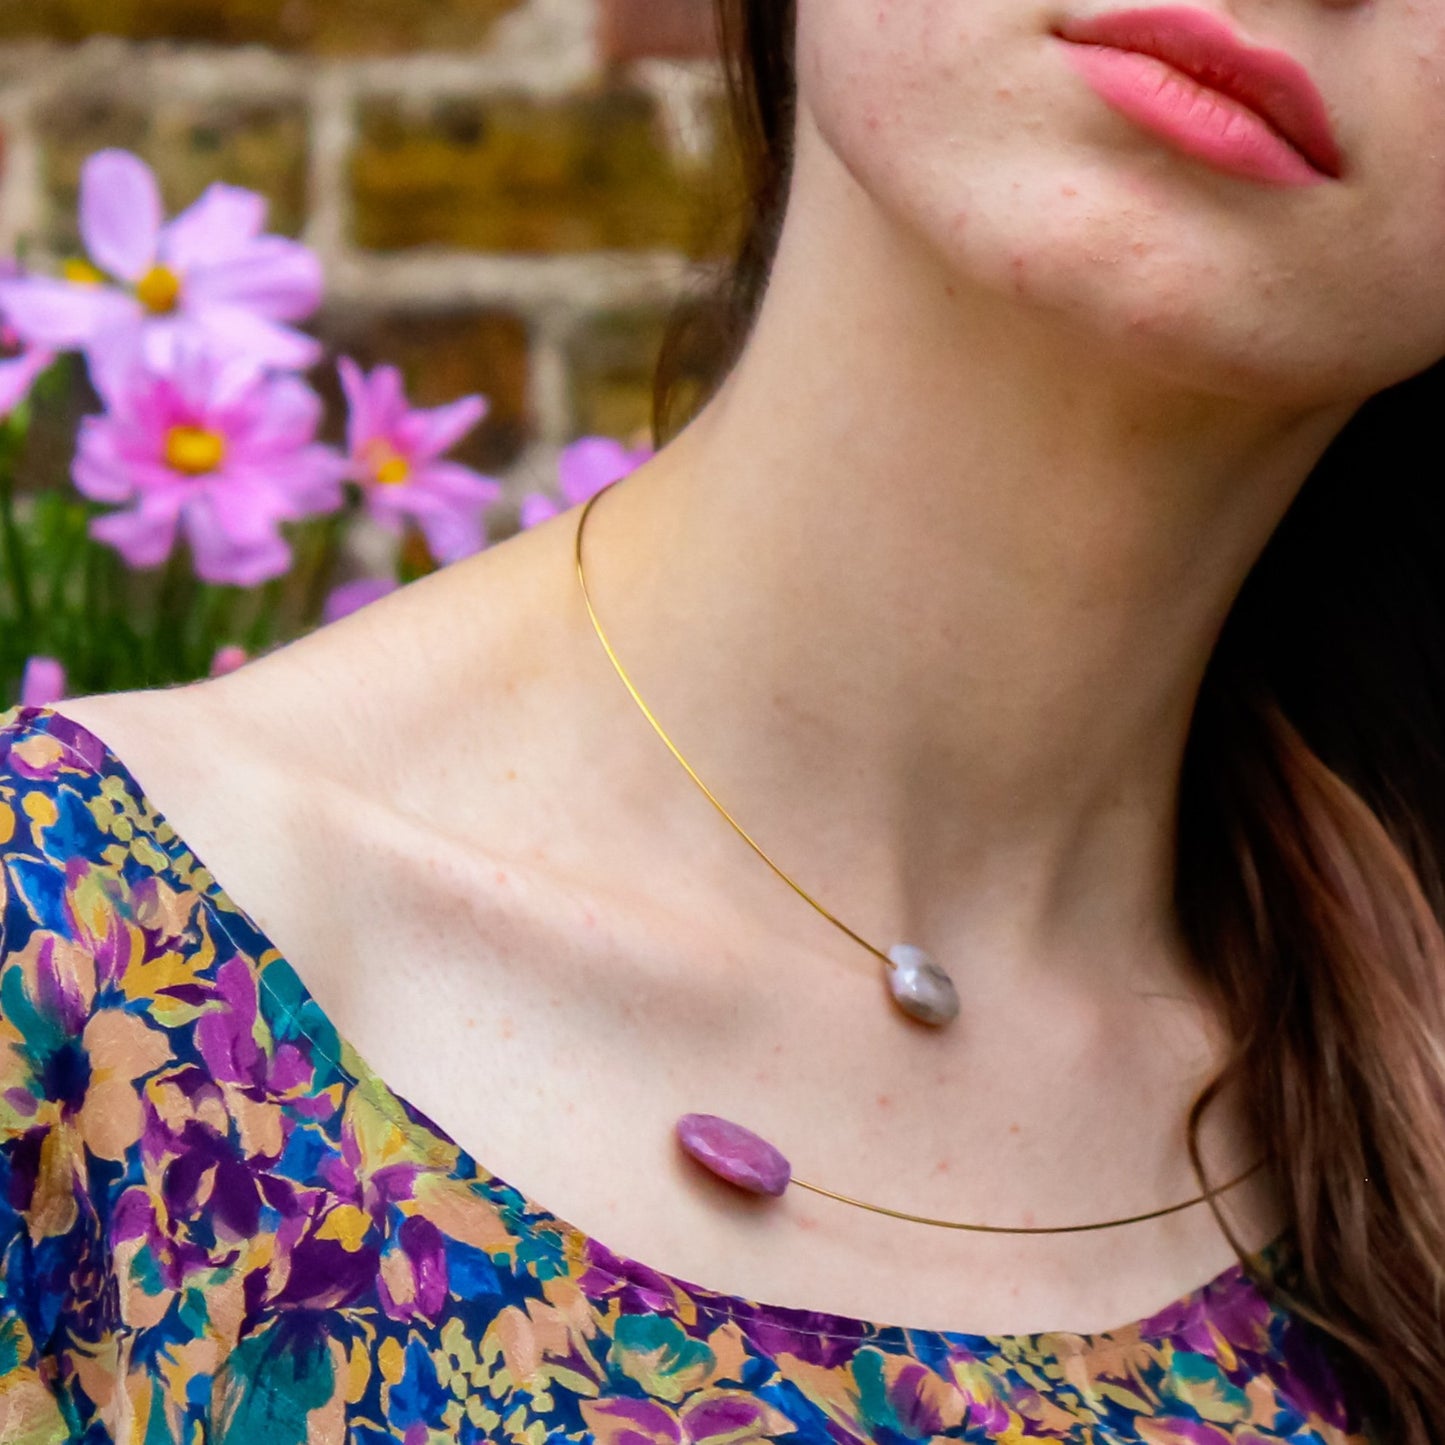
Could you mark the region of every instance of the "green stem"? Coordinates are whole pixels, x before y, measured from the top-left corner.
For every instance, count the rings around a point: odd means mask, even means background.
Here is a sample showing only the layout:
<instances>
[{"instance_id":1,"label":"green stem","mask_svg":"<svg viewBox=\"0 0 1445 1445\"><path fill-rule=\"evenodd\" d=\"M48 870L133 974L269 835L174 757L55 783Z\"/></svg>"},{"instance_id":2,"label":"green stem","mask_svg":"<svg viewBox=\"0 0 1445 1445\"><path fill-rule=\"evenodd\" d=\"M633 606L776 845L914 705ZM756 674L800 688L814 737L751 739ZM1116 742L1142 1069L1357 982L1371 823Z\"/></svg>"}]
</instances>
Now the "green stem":
<instances>
[{"instance_id":1,"label":"green stem","mask_svg":"<svg viewBox=\"0 0 1445 1445\"><path fill-rule=\"evenodd\" d=\"M246 589L234 584L205 584L201 589L201 596L196 610L199 614L199 635L197 650L200 668L208 673L216 651L223 645L241 644L234 618L237 606L246 594Z\"/></svg>"},{"instance_id":2,"label":"green stem","mask_svg":"<svg viewBox=\"0 0 1445 1445\"><path fill-rule=\"evenodd\" d=\"M13 458L16 449L8 432L0 441L0 540L3 544L16 612L16 624L21 634L28 638L34 631L34 609L24 542L15 516L14 497Z\"/></svg>"},{"instance_id":3,"label":"green stem","mask_svg":"<svg viewBox=\"0 0 1445 1445\"><path fill-rule=\"evenodd\" d=\"M54 606L68 600L71 580L75 566L87 541L85 512L83 508L69 505L63 509L56 547L56 564L51 579L48 604Z\"/></svg>"},{"instance_id":4,"label":"green stem","mask_svg":"<svg viewBox=\"0 0 1445 1445\"><path fill-rule=\"evenodd\" d=\"M82 562L81 615L87 622L80 633L86 647L77 662L82 676L89 680L94 677L96 664L96 637L102 630L99 608L101 585L100 570L101 566L100 545L88 537ZM92 686L88 680L85 686Z\"/></svg>"},{"instance_id":5,"label":"green stem","mask_svg":"<svg viewBox=\"0 0 1445 1445\"><path fill-rule=\"evenodd\" d=\"M185 674L188 660L182 654L184 650L184 621L176 606L188 567L187 548L178 540L166 561L156 599L156 620L151 641L153 681L151 685L172 681Z\"/></svg>"},{"instance_id":6,"label":"green stem","mask_svg":"<svg viewBox=\"0 0 1445 1445\"><path fill-rule=\"evenodd\" d=\"M340 542L354 509L349 500L346 505L327 515L317 527L302 594L302 610L298 625L303 631L312 629L319 623L330 581L333 575Z\"/></svg>"},{"instance_id":7,"label":"green stem","mask_svg":"<svg viewBox=\"0 0 1445 1445\"><path fill-rule=\"evenodd\" d=\"M242 644L248 655L253 657L269 646L275 635L278 608L283 596L285 577L275 577L263 584L258 598L256 611Z\"/></svg>"}]
</instances>

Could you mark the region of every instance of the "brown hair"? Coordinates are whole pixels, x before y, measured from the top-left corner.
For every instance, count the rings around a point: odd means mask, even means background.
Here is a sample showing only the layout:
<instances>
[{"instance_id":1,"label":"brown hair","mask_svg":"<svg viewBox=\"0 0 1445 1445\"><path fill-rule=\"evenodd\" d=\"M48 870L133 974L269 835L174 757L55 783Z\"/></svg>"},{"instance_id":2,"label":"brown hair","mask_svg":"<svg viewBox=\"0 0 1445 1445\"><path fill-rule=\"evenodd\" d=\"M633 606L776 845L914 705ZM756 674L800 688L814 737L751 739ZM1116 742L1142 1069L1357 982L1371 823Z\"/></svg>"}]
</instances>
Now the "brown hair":
<instances>
[{"instance_id":1,"label":"brown hair","mask_svg":"<svg viewBox=\"0 0 1445 1445\"><path fill-rule=\"evenodd\" d=\"M1289 1269L1264 1278L1211 1199L1222 1230L1252 1276L1324 1333L1358 1414L1374 1439L1393 1445L1445 1445L1445 732L1445 518L1439 464L1445 391L1445 362L1371 399L1345 427L1305 483L1236 597L1202 684L1182 765L1177 837L1176 906L1195 958L1216 987L1235 1042L1231 1058L1190 1109L1189 1149L1201 1191L1209 1189L1198 1151L1199 1118L1226 1086L1239 1082L1284 1186L1293 1249ZM682 372L708 354L712 370L687 401L695 409L737 360L762 298L786 203L791 157L795 0L715 0L746 203L735 259L712 296L678 310L656 374L654 429L659 444L679 429Z\"/></svg>"}]
</instances>

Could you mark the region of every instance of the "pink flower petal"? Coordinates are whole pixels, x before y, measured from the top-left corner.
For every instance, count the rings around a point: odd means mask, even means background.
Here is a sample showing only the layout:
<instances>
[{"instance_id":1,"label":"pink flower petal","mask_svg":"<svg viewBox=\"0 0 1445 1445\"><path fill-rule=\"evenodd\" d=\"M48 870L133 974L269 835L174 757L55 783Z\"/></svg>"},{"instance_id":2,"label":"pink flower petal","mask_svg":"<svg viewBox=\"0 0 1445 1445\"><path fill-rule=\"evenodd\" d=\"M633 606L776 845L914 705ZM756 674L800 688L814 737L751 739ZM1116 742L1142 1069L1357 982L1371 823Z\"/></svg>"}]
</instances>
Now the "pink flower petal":
<instances>
[{"instance_id":1,"label":"pink flower petal","mask_svg":"<svg viewBox=\"0 0 1445 1445\"><path fill-rule=\"evenodd\" d=\"M96 540L116 547L130 567L141 570L159 566L170 554L175 542L180 499L178 494L153 494L144 495L136 508L93 518L88 525L89 535Z\"/></svg>"},{"instance_id":2,"label":"pink flower petal","mask_svg":"<svg viewBox=\"0 0 1445 1445\"><path fill-rule=\"evenodd\" d=\"M439 564L445 566L481 551L485 544L485 535L479 516L449 510L418 515L417 522L426 539L429 551Z\"/></svg>"},{"instance_id":3,"label":"pink flower petal","mask_svg":"<svg viewBox=\"0 0 1445 1445\"><path fill-rule=\"evenodd\" d=\"M320 302L323 288L322 268L318 256L303 244L269 235L252 242L242 253L213 265L197 266L188 275L188 295L199 306L226 305L242 307L275 321L297 321L313 315Z\"/></svg>"},{"instance_id":4,"label":"pink flower petal","mask_svg":"<svg viewBox=\"0 0 1445 1445\"><path fill-rule=\"evenodd\" d=\"M366 513L372 523L397 539L404 538L407 526L407 520L405 515L385 503L384 499L377 498L375 489L368 489L365 507Z\"/></svg>"},{"instance_id":5,"label":"pink flower petal","mask_svg":"<svg viewBox=\"0 0 1445 1445\"><path fill-rule=\"evenodd\" d=\"M276 535L277 513L267 492L235 481L223 474L204 485L187 506L188 525L193 523L198 514L209 509L205 527L213 535L223 535L227 543L238 548L254 548L270 540Z\"/></svg>"},{"instance_id":6,"label":"pink flower petal","mask_svg":"<svg viewBox=\"0 0 1445 1445\"><path fill-rule=\"evenodd\" d=\"M345 504L346 494L342 484L348 473L345 459L329 447L318 445L300 451L292 458L285 475L287 491L297 503L299 516L327 514L337 511Z\"/></svg>"},{"instance_id":7,"label":"pink flower petal","mask_svg":"<svg viewBox=\"0 0 1445 1445\"><path fill-rule=\"evenodd\" d=\"M179 393L189 397L210 396L215 393L214 379L224 366L228 382L221 405L226 405L253 383L268 364L228 334L215 335L193 311L180 311L168 316L150 316L135 330L140 343L137 363L148 371L172 378ZM98 340L88 350L92 356L106 349Z\"/></svg>"},{"instance_id":8,"label":"pink flower petal","mask_svg":"<svg viewBox=\"0 0 1445 1445\"><path fill-rule=\"evenodd\" d=\"M409 498L403 495L405 488L368 485L362 490L364 510L370 519L385 530L399 537L403 535L409 520L417 515L420 510L426 510L425 499ZM430 510L437 511L444 509L434 502Z\"/></svg>"},{"instance_id":9,"label":"pink flower petal","mask_svg":"<svg viewBox=\"0 0 1445 1445\"><path fill-rule=\"evenodd\" d=\"M142 313L139 303L116 289L100 285L81 284L40 277L28 277L0 283L0 304L12 329L28 343L60 351L82 346L98 335L140 320Z\"/></svg>"},{"instance_id":10,"label":"pink flower petal","mask_svg":"<svg viewBox=\"0 0 1445 1445\"><path fill-rule=\"evenodd\" d=\"M397 422L395 430L398 450L418 460L430 460L447 451L476 426L486 413L489 404L482 396L468 396L448 405L426 410L412 410Z\"/></svg>"},{"instance_id":11,"label":"pink flower petal","mask_svg":"<svg viewBox=\"0 0 1445 1445\"><path fill-rule=\"evenodd\" d=\"M140 158L125 150L107 149L89 156L81 171L79 227L89 255L102 270L132 283L142 277L154 263L163 214L162 202L154 173Z\"/></svg>"},{"instance_id":12,"label":"pink flower petal","mask_svg":"<svg viewBox=\"0 0 1445 1445\"><path fill-rule=\"evenodd\" d=\"M146 362L144 351L145 332L137 317L132 323L100 331L86 346L86 358L90 381L107 406L114 408L143 375Z\"/></svg>"},{"instance_id":13,"label":"pink flower petal","mask_svg":"<svg viewBox=\"0 0 1445 1445\"><path fill-rule=\"evenodd\" d=\"M330 591L323 605L322 624L329 624L398 589L396 580L385 578L364 577L337 586Z\"/></svg>"},{"instance_id":14,"label":"pink flower petal","mask_svg":"<svg viewBox=\"0 0 1445 1445\"><path fill-rule=\"evenodd\" d=\"M213 677L223 676L237 669L249 660L245 649L235 644L227 644L218 648L214 654L209 670L209 675Z\"/></svg>"},{"instance_id":15,"label":"pink flower petal","mask_svg":"<svg viewBox=\"0 0 1445 1445\"><path fill-rule=\"evenodd\" d=\"M287 376L270 381L258 395L258 414L245 443L247 455L295 449L310 444L314 439L323 415L323 404L316 392L298 378Z\"/></svg>"},{"instance_id":16,"label":"pink flower petal","mask_svg":"<svg viewBox=\"0 0 1445 1445\"><path fill-rule=\"evenodd\" d=\"M54 360L52 353L41 349L33 349L11 359L0 361L0 421L9 416L27 397L36 379Z\"/></svg>"},{"instance_id":17,"label":"pink flower petal","mask_svg":"<svg viewBox=\"0 0 1445 1445\"><path fill-rule=\"evenodd\" d=\"M77 490L91 500L108 503L122 503L132 498L135 488L128 461L120 452L115 424L102 417L87 417L82 421L76 454L72 462L71 475Z\"/></svg>"},{"instance_id":18,"label":"pink flower petal","mask_svg":"<svg viewBox=\"0 0 1445 1445\"><path fill-rule=\"evenodd\" d=\"M368 386L374 430L373 435L391 438L408 412L402 376L398 368L390 365L382 365L375 368L370 375Z\"/></svg>"},{"instance_id":19,"label":"pink flower petal","mask_svg":"<svg viewBox=\"0 0 1445 1445\"><path fill-rule=\"evenodd\" d=\"M559 509L555 502L544 494L532 493L523 498L519 511L519 524L521 529L526 530L558 515Z\"/></svg>"},{"instance_id":20,"label":"pink flower petal","mask_svg":"<svg viewBox=\"0 0 1445 1445\"><path fill-rule=\"evenodd\" d=\"M209 376L199 390L198 397L207 413L221 420L239 409L243 409L249 397L264 398L272 384L263 368L249 355L217 355L213 353L207 357Z\"/></svg>"},{"instance_id":21,"label":"pink flower petal","mask_svg":"<svg viewBox=\"0 0 1445 1445\"><path fill-rule=\"evenodd\" d=\"M634 470L652 454L646 450L632 451L613 439L602 437L586 437L565 448L559 459L559 477L562 493L570 505L577 505Z\"/></svg>"},{"instance_id":22,"label":"pink flower petal","mask_svg":"<svg viewBox=\"0 0 1445 1445\"><path fill-rule=\"evenodd\" d=\"M204 332L210 345L218 350L248 357L258 365L283 370L305 370L316 364L322 355L322 347L314 339L290 328L276 324L241 306L198 302L190 312L191 321Z\"/></svg>"},{"instance_id":23,"label":"pink flower petal","mask_svg":"<svg viewBox=\"0 0 1445 1445\"><path fill-rule=\"evenodd\" d=\"M238 462L226 469L238 484L263 490L270 499L273 510L278 517L297 519L336 511L345 503L345 494L342 484L346 470L343 459L328 448L318 445L270 458L263 462Z\"/></svg>"},{"instance_id":24,"label":"pink flower petal","mask_svg":"<svg viewBox=\"0 0 1445 1445\"><path fill-rule=\"evenodd\" d=\"M296 454L287 472L287 489L297 502L302 515L330 514L345 505L346 494L342 484L347 474L346 460L328 446L316 445Z\"/></svg>"},{"instance_id":25,"label":"pink flower petal","mask_svg":"<svg viewBox=\"0 0 1445 1445\"><path fill-rule=\"evenodd\" d=\"M413 519L426 537L429 549L439 563L444 564L473 554L485 546L485 533L477 505L461 506L439 495L414 487L394 487L372 486L365 489L366 506L373 519L385 525L388 517Z\"/></svg>"},{"instance_id":26,"label":"pink flower petal","mask_svg":"<svg viewBox=\"0 0 1445 1445\"><path fill-rule=\"evenodd\" d=\"M459 463L439 461L430 463L414 472L411 487L424 490L459 508L473 508L490 505L502 497L504 490L502 483L496 479L483 475Z\"/></svg>"},{"instance_id":27,"label":"pink flower petal","mask_svg":"<svg viewBox=\"0 0 1445 1445\"><path fill-rule=\"evenodd\" d=\"M242 255L261 232L266 220L267 200L257 193L218 182L210 185L200 198L162 229L158 249L161 260L178 273L184 274L201 267L214 267Z\"/></svg>"},{"instance_id":28,"label":"pink flower petal","mask_svg":"<svg viewBox=\"0 0 1445 1445\"><path fill-rule=\"evenodd\" d=\"M283 575L290 569L293 559L290 547L278 532L271 532L251 544L237 544L220 523L213 508L203 499L199 499L185 510L185 526L192 550L197 575L206 582L250 587Z\"/></svg>"},{"instance_id":29,"label":"pink flower petal","mask_svg":"<svg viewBox=\"0 0 1445 1445\"><path fill-rule=\"evenodd\" d=\"M62 663L57 658L41 655L33 655L27 660L22 677L20 703L24 706L43 706L65 699L67 685L66 673Z\"/></svg>"},{"instance_id":30,"label":"pink flower petal","mask_svg":"<svg viewBox=\"0 0 1445 1445\"><path fill-rule=\"evenodd\" d=\"M378 435L373 416L368 382L360 366L350 356L340 356L337 362L338 373L348 408L347 445L349 453L355 457L367 441Z\"/></svg>"}]
</instances>

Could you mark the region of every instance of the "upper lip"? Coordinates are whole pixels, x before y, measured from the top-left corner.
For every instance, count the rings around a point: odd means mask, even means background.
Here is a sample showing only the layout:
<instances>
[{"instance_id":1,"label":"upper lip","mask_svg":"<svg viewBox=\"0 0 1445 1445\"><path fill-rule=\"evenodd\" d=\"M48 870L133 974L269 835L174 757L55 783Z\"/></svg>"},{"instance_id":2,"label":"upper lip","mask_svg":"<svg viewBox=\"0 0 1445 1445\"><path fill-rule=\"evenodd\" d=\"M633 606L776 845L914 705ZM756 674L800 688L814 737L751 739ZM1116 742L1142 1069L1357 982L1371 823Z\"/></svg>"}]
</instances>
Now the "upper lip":
<instances>
[{"instance_id":1,"label":"upper lip","mask_svg":"<svg viewBox=\"0 0 1445 1445\"><path fill-rule=\"evenodd\" d=\"M1338 179L1344 162L1323 99L1307 70L1284 51L1248 45L1238 38L1224 21L1205 11L1185 5L1121 10L1089 17L1068 18L1056 27L1054 34L1069 42L1107 46L1151 55L1206 86L1253 109L1299 150L1318 170Z\"/></svg>"}]
</instances>

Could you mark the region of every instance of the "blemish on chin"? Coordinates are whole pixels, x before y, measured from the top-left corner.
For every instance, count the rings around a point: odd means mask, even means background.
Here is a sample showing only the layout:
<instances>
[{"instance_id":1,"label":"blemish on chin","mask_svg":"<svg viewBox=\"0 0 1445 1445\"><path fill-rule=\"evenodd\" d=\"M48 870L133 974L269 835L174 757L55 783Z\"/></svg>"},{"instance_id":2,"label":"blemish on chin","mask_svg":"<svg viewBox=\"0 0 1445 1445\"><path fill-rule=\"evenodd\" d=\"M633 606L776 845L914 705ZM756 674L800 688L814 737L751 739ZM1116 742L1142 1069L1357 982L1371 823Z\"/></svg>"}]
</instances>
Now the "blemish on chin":
<instances>
[{"instance_id":1,"label":"blemish on chin","mask_svg":"<svg viewBox=\"0 0 1445 1445\"><path fill-rule=\"evenodd\" d=\"M1077 188L1071 185L1065 184L1060 187L1060 195L1066 198L1075 198L1078 194Z\"/></svg>"}]
</instances>

